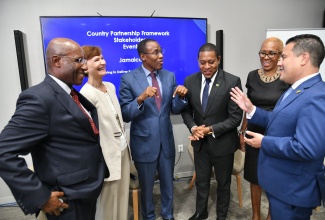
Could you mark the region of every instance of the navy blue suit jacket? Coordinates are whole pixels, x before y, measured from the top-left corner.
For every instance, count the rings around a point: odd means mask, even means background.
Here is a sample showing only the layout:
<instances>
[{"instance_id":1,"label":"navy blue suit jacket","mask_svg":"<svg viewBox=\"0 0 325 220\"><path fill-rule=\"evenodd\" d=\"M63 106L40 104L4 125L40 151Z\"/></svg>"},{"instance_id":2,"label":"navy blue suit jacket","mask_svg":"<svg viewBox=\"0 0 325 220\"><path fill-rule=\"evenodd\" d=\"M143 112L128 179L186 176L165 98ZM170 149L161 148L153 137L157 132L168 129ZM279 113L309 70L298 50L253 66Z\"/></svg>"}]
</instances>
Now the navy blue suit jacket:
<instances>
[{"instance_id":1,"label":"navy blue suit jacket","mask_svg":"<svg viewBox=\"0 0 325 220\"><path fill-rule=\"evenodd\" d=\"M39 209L49 198L52 191L63 191L68 200L89 199L96 199L100 193L104 177L105 166L98 138L94 134L87 117L80 109L73 100L50 76L46 76L45 80L41 83L28 89L21 93L17 102L16 110L8 124L0 134L0 175L8 185L19 205L25 214L36 213ZM80 101L85 108L89 110L96 125L98 126L97 112L95 108L88 100L78 93ZM17 156L22 155L27 155L29 152L32 156L35 173L29 170L24 159Z\"/></svg>"},{"instance_id":2,"label":"navy blue suit jacket","mask_svg":"<svg viewBox=\"0 0 325 220\"><path fill-rule=\"evenodd\" d=\"M325 184L317 178L324 178L324 167L323 163L325 154L325 84L322 80L320 75L317 75L299 85L282 103L280 98L272 113L258 108L249 123L253 123L266 128L265 136L262 140L262 147L259 155L258 168L258 177L260 185L270 194L287 203L295 206L306 207L314 207L320 205L321 195L320 190L325 188Z\"/></svg>"}]
</instances>

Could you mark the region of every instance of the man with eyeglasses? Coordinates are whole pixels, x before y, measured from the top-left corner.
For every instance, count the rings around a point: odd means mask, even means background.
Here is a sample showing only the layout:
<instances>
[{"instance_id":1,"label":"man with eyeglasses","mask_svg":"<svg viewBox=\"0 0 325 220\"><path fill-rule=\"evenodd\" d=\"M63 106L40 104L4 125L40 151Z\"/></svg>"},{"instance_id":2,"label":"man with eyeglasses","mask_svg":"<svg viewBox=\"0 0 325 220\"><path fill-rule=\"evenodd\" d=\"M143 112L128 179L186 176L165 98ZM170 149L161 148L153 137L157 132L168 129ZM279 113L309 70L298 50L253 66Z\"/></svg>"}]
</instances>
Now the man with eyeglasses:
<instances>
[{"instance_id":1,"label":"man with eyeglasses","mask_svg":"<svg viewBox=\"0 0 325 220\"><path fill-rule=\"evenodd\" d=\"M219 68L221 57L215 45L208 43L201 46L198 52L198 63L200 71L187 77L184 84L189 90L187 97L188 103L186 110L181 113L185 124L191 133L190 139L194 150L194 160L196 175L196 187L197 191L195 212L189 220L199 220L208 218L208 202L212 168L214 169L216 180L218 184L217 193L217 220L226 220L230 201L230 194L231 176L233 168L234 158L234 152L238 149L239 143L237 132L237 128L240 124L242 117L242 111L230 98L229 92L233 86L241 87L241 83L240 78L229 73Z\"/></svg>"},{"instance_id":2,"label":"man with eyeglasses","mask_svg":"<svg viewBox=\"0 0 325 220\"><path fill-rule=\"evenodd\" d=\"M239 88L233 88L231 94L232 98L246 113L249 124L257 125L267 130L262 134L250 131L245 132L251 137L243 138L247 144L255 148L260 148L258 159L258 180L260 185L266 192L270 205L271 219L305 220L310 219L313 208L325 202L325 169L324 165L325 147L324 148L325 138L324 132L325 128L325 84L322 79L319 69L324 59L325 53L324 43L317 35L303 34L289 38L278 63L281 71L279 79L291 85L280 98L272 111L267 111L254 105Z\"/></svg>"},{"instance_id":3,"label":"man with eyeglasses","mask_svg":"<svg viewBox=\"0 0 325 220\"><path fill-rule=\"evenodd\" d=\"M15 112L8 124L0 134L0 176L8 185L22 211L26 214L38 214L41 210L46 213L47 220L70 219L68 220L95 220L96 200L101 190L104 176L109 174L103 159L98 134L98 122L96 108L83 96L71 87L75 85L80 85L87 70L81 47L74 41L66 38L55 38L49 42L46 52L46 76L43 82L24 91L19 96ZM21 156L30 153L33 161L34 172L28 169L26 162ZM78 103L70 96L70 92L75 93Z\"/></svg>"},{"instance_id":4,"label":"man with eyeglasses","mask_svg":"<svg viewBox=\"0 0 325 220\"><path fill-rule=\"evenodd\" d=\"M161 199L161 216L165 219L174 219L173 214L173 179L175 156L175 147L172 124L170 118L170 111L174 114L179 114L187 104L184 98L187 93L187 89L183 86L177 86L174 73L168 71L162 68L163 64L163 51L158 42L151 39L145 39L139 43L137 48L139 56L142 61L142 65L132 71L122 75L119 93L120 97L120 102L123 118L125 122L131 122L130 135L130 143L132 158L138 171L138 175L141 191L141 212L144 219L148 220L152 220L156 219L155 208L153 202L153 188L157 170L160 183Z\"/></svg>"}]
</instances>

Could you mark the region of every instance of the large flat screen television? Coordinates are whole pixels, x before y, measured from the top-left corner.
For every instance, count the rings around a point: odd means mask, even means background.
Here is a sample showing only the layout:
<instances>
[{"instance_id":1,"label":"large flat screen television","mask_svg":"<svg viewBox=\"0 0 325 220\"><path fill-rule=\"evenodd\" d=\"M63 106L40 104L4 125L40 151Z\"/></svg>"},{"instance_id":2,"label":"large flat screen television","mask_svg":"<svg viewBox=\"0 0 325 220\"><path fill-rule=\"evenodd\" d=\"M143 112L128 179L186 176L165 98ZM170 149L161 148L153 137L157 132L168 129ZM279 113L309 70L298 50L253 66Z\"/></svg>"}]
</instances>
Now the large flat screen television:
<instances>
[{"instance_id":1,"label":"large flat screen television","mask_svg":"<svg viewBox=\"0 0 325 220\"><path fill-rule=\"evenodd\" d=\"M185 18L163 17L155 17L103 16L92 17L88 16L68 16L41 16L40 20L44 54L50 40L57 37L63 37L72 39L79 43L81 46L86 45L101 46L106 63L107 74L104 78L104 81L108 81L113 83L118 91L120 82L120 78L122 74L138 67L141 63L137 51L137 45L142 39L149 38L157 40L164 50L164 64L163 68L175 73L178 84L183 84L185 77L199 70L197 60L197 54L200 46L207 42L207 18ZM75 87L78 91L87 80L85 77L83 84Z\"/></svg>"}]
</instances>

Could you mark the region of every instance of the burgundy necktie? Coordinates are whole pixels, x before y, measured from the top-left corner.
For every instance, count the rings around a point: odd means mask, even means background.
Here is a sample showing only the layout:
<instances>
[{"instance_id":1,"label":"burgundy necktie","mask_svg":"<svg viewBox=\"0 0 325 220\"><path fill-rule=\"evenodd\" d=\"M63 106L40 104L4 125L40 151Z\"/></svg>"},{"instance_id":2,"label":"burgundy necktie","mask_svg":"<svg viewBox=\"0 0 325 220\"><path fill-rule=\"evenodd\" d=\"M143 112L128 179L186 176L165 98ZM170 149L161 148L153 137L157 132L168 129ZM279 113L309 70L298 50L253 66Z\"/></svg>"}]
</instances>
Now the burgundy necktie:
<instances>
[{"instance_id":1,"label":"burgundy necktie","mask_svg":"<svg viewBox=\"0 0 325 220\"><path fill-rule=\"evenodd\" d=\"M152 79L152 86L157 88L157 91L155 96L154 97L158 110L159 112L160 110L162 99L160 91L160 88L158 82L156 78L156 74L152 72L151 74L150 72L150 75Z\"/></svg>"},{"instance_id":2,"label":"burgundy necktie","mask_svg":"<svg viewBox=\"0 0 325 220\"><path fill-rule=\"evenodd\" d=\"M89 121L95 135L98 135L99 133L98 129L97 129L95 124L91 117L89 115L82 106L79 100L78 96L74 90L71 90L70 96L71 95L73 99L79 107L88 118Z\"/></svg>"}]
</instances>

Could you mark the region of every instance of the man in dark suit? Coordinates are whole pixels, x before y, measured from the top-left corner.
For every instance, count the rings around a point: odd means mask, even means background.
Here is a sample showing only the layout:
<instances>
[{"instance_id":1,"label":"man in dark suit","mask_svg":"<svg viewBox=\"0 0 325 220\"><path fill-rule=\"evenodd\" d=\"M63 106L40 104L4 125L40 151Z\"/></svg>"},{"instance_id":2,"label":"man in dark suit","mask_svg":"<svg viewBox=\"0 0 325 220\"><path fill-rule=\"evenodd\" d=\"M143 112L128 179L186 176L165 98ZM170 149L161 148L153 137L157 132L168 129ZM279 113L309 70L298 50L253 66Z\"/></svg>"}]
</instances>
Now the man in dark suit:
<instances>
[{"instance_id":1,"label":"man in dark suit","mask_svg":"<svg viewBox=\"0 0 325 220\"><path fill-rule=\"evenodd\" d=\"M47 214L48 220L56 219L65 220L93 220L95 216L96 200L101 190L105 172L105 166L98 138L98 122L96 109L88 100L72 88L72 85L80 85L87 69L81 47L75 42L69 39L57 38L50 41L46 53L47 74L43 82L24 91L19 96L15 112L8 124L0 134L0 175L8 185L18 204L26 215L36 213L42 210ZM25 161L20 155L27 155L29 152L32 156L34 171L29 170ZM72 89L81 101L80 108L70 95ZM81 107L85 109L82 112Z\"/></svg>"},{"instance_id":2,"label":"man in dark suit","mask_svg":"<svg viewBox=\"0 0 325 220\"><path fill-rule=\"evenodd\" d=\"M320 205L321 198L325 202L325 180L324 176L325 170L323 163L325 154L325 134L325 85L319 72L320 66L324 59L325 51L323 42L317 35L303 34L288 39L278 64L281 69L280 79L292 86L280 98L272 112L268 112L254 106L239 88L232 89L232 98L246 113L248 122L266 128L265 135L247 131L251 138L245 138L246 143L257 148L261 148L258 163L258 177L260 185L266 192L270 205L271 219L310 219L313 208Z\"/></svg>"},{"instance_id":3,"label":"man in dark suit","mask_svg":"<svg viewBox=\"0 0 325 220\"><path fill-rule=\"evenodd\" d=\"M126 123L131 121L130 136L130 144L132 157L138 172L139 182L141 190L141 212L145 220L156 220L155 209L153 202L153 188L157 170L160 181L161 201L161 214L164 219L173 219L173 179L175 155L175 147L172 124L170 118L170 111L174 114L180 114L187 102L181 99L187 94L187 89L183 86L176 86L175 76L172 72L162 69L163 61L162 49L156 40L146 39L139 43L138 48L138 53L142 61L142 65L136 69L122 76L119 94L120 94L120 101L123 118Z\"/></svg>"},{"instance_id":4,"label":"man in dark suit","mask_svg":"<svg viewBox=\"0 0 325 220\"><path fill-rule=\"evenodd\" d=\"M198 59L200 71L186 78L184 85L189 91L187 96L188 100L188 104L186 110L182 112L184 122L192 134L190 137L194 151L194 159L196 174L197 175L196 182L197 193L196 202L196 211L190 220L208 219L207 203L209 195L212 167L214 168L216 180L218 182L217 195L217 220L226 219L230 200L230 188L234 157L234 152L238 149L239 143L237 128L240 124L242 117L242 111L230 98L229 92L233 86L241 87L241 82L239 78L218 68L221 58L215 45L208 43L200 47L198 54Z\"/></svg>"}]
</instances>

